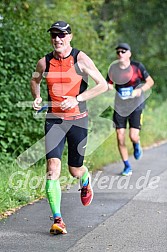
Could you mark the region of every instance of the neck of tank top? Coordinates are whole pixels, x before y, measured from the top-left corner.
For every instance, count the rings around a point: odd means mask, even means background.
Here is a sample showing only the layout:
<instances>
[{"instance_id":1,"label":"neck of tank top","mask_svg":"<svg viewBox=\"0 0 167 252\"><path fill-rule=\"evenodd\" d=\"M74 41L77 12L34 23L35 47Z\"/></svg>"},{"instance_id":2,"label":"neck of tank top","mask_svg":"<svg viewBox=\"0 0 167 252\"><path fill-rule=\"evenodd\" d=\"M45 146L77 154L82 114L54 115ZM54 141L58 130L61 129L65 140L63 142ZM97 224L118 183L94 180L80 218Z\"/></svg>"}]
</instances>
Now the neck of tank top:
<instances>
[{"instance_id":1,"label":"neck of tank top","mask_svg":"<svg viewBox=\"0 0 167 252\"><path fill-rule=\"evenodd\" d=\"M54 50L53 53L54 58L58 60L62 60L69 57L71 53L72 49L71 47L69 51L68 49L68 52L64 53L56 53Z\"/></svg>"}]
</instances>

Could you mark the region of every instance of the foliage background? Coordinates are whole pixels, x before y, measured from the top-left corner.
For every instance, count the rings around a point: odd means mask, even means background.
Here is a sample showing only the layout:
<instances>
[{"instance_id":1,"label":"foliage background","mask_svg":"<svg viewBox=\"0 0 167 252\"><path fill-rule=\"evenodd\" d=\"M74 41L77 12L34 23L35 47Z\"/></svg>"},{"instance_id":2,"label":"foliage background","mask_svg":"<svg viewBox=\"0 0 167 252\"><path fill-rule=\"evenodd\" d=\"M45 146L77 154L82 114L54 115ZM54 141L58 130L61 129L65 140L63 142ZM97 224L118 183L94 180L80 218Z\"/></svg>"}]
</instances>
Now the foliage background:
<instances>
[{"instance_id":1,"label":"foliage background","mask_svg":"<svg viewBox=\"0 0 167 252\"><path fill-rule=\"evenodd\" d=\"M150 0L146 2L136 0L135 2L131 0L80 0L76 1L72 0L61 1L55 0L39 0L35 1L31 0L1 0L0 5L0 88L1 92L0 101L0 150L1 156L0 165L0 176L4 178L0 185L0 189L6 190L7 195L0 195L0 200L3 210L14 205L19 202L22 204L30 200L34 192L29 192L23 188L18 192L10 190L7 183L8 175L19 170L18 166L13 161L23 152L39 140L43 135L43 131L44 119L36 120L33 115L32 105L32 97L30 91L30 80L36 64L39 59L52 50L49 35L46 30L57 20L64 20L70 23L74 36L72 42L73 46L83 51L91 57L104 76L106 76L108 67L115 58L115 47L118 42L123 41L128 43L132 46L133 58L141 62L145 65L155 82L151 98L148 102L147 113L147 118L150 122L155 123L157 117L159 133L155 127L145 129L148 135L144 144L167 138L164 128L166 127L166 121L161 121L166 118L167 113L165 108L166 104L167 82L166 68L167 56L167 20L166 11L167 5L166 1ZM110 138L91 156L86 161L88 167L94 166L96 168L114 160L109 153L113 153L116 160L119 156L117 152L115 155L115 144L111 145L111 141L116 142L113 135L112 141ZM102 113L104 117L111 118L112 108L108 107L101 112L101 108L110 103L108 96L102 95L100 101L100 105L98 98L94 103L89 102L90 109L90 113L94 113L94 107ZM44 160L42 160L32 168L39 174L41 173L41 166L44 174ZM43 99L45 100L46 96L46 88L44 80L42 86ZM106 132L104 123L101 127L101 131ZM35 195L40 196L36 189ZM66 150L63 158L66 159ZM162 110L157 111L161 106ZM64 174L67 172L64 167ZM3 206L1 202L6 202ZM90 159L93 160L90 165Z\"/></svg>"}]
</instances>

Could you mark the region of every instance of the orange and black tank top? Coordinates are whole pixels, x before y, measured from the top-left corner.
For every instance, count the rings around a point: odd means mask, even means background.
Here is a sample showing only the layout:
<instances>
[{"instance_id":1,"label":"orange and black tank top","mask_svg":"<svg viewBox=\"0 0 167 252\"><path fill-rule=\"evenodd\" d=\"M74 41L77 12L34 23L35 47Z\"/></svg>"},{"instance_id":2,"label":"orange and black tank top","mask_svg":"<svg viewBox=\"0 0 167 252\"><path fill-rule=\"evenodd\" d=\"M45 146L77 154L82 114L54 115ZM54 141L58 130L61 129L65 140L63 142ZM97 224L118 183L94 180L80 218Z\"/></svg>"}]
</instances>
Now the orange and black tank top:
<instances>
[{"instance_id":1,"label":"orange and black tank top","mask_svg":"<svg viewBox=\"0 0 167 252\"><path fill-rule=\"evenodd\" d=\"M88 76L86 76L81 72L77 63L77 56L80 51L74 48L73 48L69 56L65 58L61 59L56 59L53 55L53 51L45 56L46 62L46 67L44 77L45 75L47 85L48 95L49 108L48 113L52 113L58 117L62 117L66 116L67 117L79 115L86 111L86 102L80 102L75 108L68 110L63 111L60 107L60 103L64 100L63 96L73 96L75 97L86 90L88 85Z\"/></svg>"}]
</instances>

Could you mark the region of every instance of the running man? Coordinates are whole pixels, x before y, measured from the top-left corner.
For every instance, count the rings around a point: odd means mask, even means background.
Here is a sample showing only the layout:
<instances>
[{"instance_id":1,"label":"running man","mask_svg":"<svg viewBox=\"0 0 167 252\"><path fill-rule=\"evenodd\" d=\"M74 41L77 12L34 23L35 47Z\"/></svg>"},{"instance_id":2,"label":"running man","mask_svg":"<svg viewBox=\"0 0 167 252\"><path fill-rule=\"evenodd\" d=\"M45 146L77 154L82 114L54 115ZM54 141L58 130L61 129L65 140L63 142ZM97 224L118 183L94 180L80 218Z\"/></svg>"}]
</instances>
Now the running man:
<instances>
[{"instance_id":1,"label":"running man","mask_svg":"<svg viewBox=\"0 0 167 252\"><path fill-rule=\"evenodd\" d=\"M142 157L142 149L140 143L140 137L139 135L141 127L142 112L144 108L144 92L148 90L153 86L154 82L142 63L134 61L131 61L131 50L130 46L126 43L119 43L116 48L116 53L119 59L115 61L110 65L107 77L107 81L109 86L109 89L113 89L113 84L115 84L116 93L115 100L114 114L113 115L114 126L116 129L118 148L122 159L124 164L124 169L121 175L127 176L132 174L132 168L130 163L128 159L128 152L125 139L126 133L127 121L129 124L129 135L130 139L133 144L134 152L134 158L138 160Z\"/></svg>"},{"instance_id":2,"label":"running man","mask_svg":"<svg viewBox=\"0 0 167 252\"><path fill-rule=\"evenodd\" d=\"M50 234L67 234L66 226L61 215L61 188L59 179L61 171L61 159L66 140L68 144L68 165L69 171L73 177L80 179L81 189L81 201L84 206L89 206L93 198L93 191L91 185L91 178L87 168L83 164L85 149L87 141L88 115L86 105L86 101L99 95L107 90L107 83L90 58L83 52L71 47L72 33L71 28L69 24L63 21L57 21L47 30L50 34L53 51L39 60L36 67L36 71L31 80L31 91L34 98L33 107L37 111L41 109L41 104L42 100L40 92L40 85L43 75L46 79L48 94L48 111L46 116L45 129L45 139L46 151L47 169L46 194L52 211L54 222L50 230ZM92 78L96 85L94 87L87 90L88 84L88 75Z\"/></svg>"}]
</instances>

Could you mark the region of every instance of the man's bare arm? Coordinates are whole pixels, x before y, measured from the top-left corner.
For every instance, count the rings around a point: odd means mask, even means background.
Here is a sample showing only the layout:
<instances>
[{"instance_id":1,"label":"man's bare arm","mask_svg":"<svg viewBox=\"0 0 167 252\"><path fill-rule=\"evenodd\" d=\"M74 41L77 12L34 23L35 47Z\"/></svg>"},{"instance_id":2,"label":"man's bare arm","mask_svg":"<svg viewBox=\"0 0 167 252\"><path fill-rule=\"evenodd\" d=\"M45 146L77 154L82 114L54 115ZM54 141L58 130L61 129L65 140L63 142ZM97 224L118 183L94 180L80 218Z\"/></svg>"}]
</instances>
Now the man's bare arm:
<instances>
[{"instance_id":1,"label":"man's bare arm","mask_svg":"<svg viewBox=\"0 0 167 252\"><path fill-rule=\"evenodd\" d=\"M141 86L143 87L137 88L135 89L132 94L133 97L138 97L143 93L141 92L145 92L150 89L152 89L150 88L154 85L154 81L151 76L148 76L145 81L145 83Z\"/></svg>"},{"instance_id":2,"label":"man's bare arm","mask_svg":"<svg viewBox=\"0 0 167 252\"><path fill-rule=\"evenodd\" d=\"M33 103L33 108L36 110L38 110L42 107L38 105L42 102L42 99L40 95L40 84L42 79L42 75L45 69L45 58L43 58L39 60L36 67L36 71L34 72L30 83L31 87L31 91L32 95L34 98L35 99Z\"/></svg>"},{"instance_id":3,"label":"man's bare arm","mask_svg":"<svg viewBox=\"0 0 167 252\"><path fill-rule=\"evenodd\" d=\"M106 81L91 59L84 53L82 52L80 52L78 56L78 65L81 71L85 74L91 77L96 84L97 85L92 88L83 92L83 93L78 95L77 98L78 101L85 101L95 97L104 92L108 90L108 86Z\"/></svg>"},{"instance_id":4,"label":"man's bare arm","mask_svg":"<svg viewBox=\"0 0 167 252\"><path fill-rule=\"evenodd\" d=\"M77 62L80 69L82 73L92 78L96 85L88 90L86 90L82 93L77 96L77 97L68 96L64 96L62 97L66 98L60 105L62 110L70 109L75 107L79 102L82 102L90 99L95 97L104 92L108 90L108 86L106 81L93 62L85 53L81 52L78 55Z\"/></svg>"},{"instance_id":5,"label":"man's bare arm","mask_svg":"<svg viewBox=\"0 0 167 252\"><path fill-rule=\"evenodd\" d=\"M154 84L154 82L152 78L150 77L152 76L148 76L145 81L144 85L142 87L142 91L144 91L144 92L150 89Z\"/></svg>"}]
</instances>

